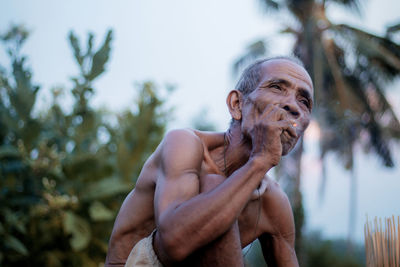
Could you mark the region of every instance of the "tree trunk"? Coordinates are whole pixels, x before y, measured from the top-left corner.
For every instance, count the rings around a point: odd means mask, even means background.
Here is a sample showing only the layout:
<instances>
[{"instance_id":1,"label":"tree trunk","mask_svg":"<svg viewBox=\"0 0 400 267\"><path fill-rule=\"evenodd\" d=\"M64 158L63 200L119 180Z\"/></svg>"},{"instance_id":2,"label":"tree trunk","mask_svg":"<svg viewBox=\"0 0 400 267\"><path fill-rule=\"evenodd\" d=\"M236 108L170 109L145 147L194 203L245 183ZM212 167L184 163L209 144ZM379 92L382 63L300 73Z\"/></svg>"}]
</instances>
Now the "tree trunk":
<instances>
[{"instance_id":1,"label":"tree trunk","mask_svg":"<svg viewBox=\"0 0 400 267\"><path fill-rule=\"evenodd\" d=\"M357 209L357 188L358 188L356 171L355 168L354 163L351 170L350 185L350 199L349 216L348 237L348 251L352 253L353 247L354 233L356 229Z\"/></svg>"}]
</instances>

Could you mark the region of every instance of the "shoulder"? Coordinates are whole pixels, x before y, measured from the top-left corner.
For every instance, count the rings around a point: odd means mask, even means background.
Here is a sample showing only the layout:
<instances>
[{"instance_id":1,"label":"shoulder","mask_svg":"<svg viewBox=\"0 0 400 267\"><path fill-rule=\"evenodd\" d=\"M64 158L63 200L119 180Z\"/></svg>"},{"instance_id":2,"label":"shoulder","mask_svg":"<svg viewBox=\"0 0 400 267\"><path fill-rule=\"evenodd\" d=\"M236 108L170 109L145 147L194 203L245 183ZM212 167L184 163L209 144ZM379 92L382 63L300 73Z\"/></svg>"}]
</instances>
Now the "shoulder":
<instances>
[{"instance_id":1,"label":"shoulder","mask_svg":"<svg viewBox=\"0 0 400 267\"><path fill-rule=\"evenodd\" d=\"M288 198L286 194L281 187L277 182L268 177L268 184L266 189L263 195L262 196L263 204L270 205L276 205L280 206L283 205L286 207L287 205L291 206L290 205Z\"/></svg>"},{"instance_id":2,"label":"shoulder","mask_svg":"<svg viewBox=\"0 0 400 267\"><path fill-rule=\"evenodd\" d=\"M168 132L165 136L160 146L161 166L163 170L167 170L171 168L198 168L201 164L203 157L204 148L201 139L197 136L193 130L189 129L176 129Z\"/></svg>"},{"instance_id":3,"label":"shoulder","mask_svg":"<svg viewBox=\"0 0 400 267\"><path fill-rule=\"evenodd\" d=\"M262 206L263 212L265 216L268 221L268 231L270 234L277 235L285 237L289 237L294 236L294 221L292 209L288 198L286 194L279 185L276 181L270 180L268 184L268 188L262 196Z\"/></svg>"},{"instance_id":4,"label":"shoulder","mask_svg":"<svg viewBox=\"0 0 400 267\"><path fill-rule=\"evenodd\" d=\"M184 152L192 154L198 152L203 153L203 147L201 139L195 134L193 130L189 129L175 129L177 130L172 130L167 133L164 138L161 145L161 152L164 156L167 152L168 153Z\"/></svg>"},{"instance_id":5,"label":"shoulder","mask_svg":"<svg viewBox=\"0 0 400 267\"><path fill-rule=\"evenodd\" d=\"M171 142L178 141L191 142L200 144L201 142L200 138L195 133L195 131L189 128L184 128L186 129L176 129L168 131L165 135L163 139L164 144L165 142L169 143Z\"/></svg>"}]
</instances>

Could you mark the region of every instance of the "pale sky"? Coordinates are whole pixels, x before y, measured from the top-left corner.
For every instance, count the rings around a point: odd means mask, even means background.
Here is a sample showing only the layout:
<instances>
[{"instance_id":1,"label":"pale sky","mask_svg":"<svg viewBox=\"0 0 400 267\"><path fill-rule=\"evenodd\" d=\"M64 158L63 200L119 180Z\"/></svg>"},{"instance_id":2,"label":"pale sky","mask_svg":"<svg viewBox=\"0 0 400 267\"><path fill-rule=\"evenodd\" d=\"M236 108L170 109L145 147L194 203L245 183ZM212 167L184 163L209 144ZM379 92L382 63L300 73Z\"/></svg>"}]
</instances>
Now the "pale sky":
<instances>
[{"instance_id":1,"label":"pale sky","mask_svg":"<svg viewBox=\"0 0 400 267\"><path fill-rule=\"evenodd\" d=\"M114 32L111 58L105 74L98 79L94 85L97 90L93 104L117 111L124 109L132 105L135 94L133 83L150 79L161 85L166 83L175 84L178 88L170 97L169 105L175 107L170 128L190 127L192 118L204 107L208 110L209 120L214 122L219 130L225 130L230 119L225 104L225 97L235 82L231 75L231 67L236 58L241 55L247 45L258 39L268 37L270 55L279 55L289 53L293 39L277 34L283 27L280 22L288 21L284 18L263 13L257 0L216 1L210 0L194 1L172 0L123 1L89 0L85 1L37 0L1 0L0 5L0 32L4 32L11 23L23 23L32 33L24 48L24 52L29 58L28 64L32 67L34 80L42 86L38 110L49 104L49 88L62 84L67 89L72 88L68 78L78 72L67 39L68 32L72 29L79 35L82 44L86 44L86 35L90 31L95 33L97 46L102 41L107 29L112 28ZM320 176L315 140L310 138L306 141L305 172L302 185L305 196L308 229L318 229L328 237L347 237L349 181L350 174L341 170L335 157L329 157L328 189L323 204L319 205L316 197ZM384 216L400 213L399 203L400 169L385 170L374 157L361 156L356 165L356 172L359 176L359 209L357 213L357 240L363 241L362 230L365 214ZM378 34L382 34L386 26L400 21L400 0L368 0L364 5L363 19L334 6L328 9L330 18L336 23L347 22ZM399 85L391 89L392 102L399 102ZM0 64L5 65L9 64L4 51L0 49ZM400 166L400 156L397 152L396 163Z\"/></svg>"}]
</instances>

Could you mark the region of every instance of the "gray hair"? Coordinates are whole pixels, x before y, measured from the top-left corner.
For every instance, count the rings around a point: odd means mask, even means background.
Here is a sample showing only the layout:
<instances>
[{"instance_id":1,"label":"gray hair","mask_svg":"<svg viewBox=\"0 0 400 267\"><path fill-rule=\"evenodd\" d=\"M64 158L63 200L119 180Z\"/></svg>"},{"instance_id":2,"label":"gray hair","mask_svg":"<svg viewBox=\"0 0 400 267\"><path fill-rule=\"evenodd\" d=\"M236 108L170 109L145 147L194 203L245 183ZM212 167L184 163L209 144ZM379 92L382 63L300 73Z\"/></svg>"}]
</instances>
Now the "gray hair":
<instances>
[{"instance_id":1,"label":"gray hair","mask_svg":"<svg viewBox=\"0 0 400 267\"><path fill-rule=\"evenodd\" d=\"M263 63L268 61L282 59L290 61L304 68L303 62L298 58L294 56L276 56L278 57L273 57L261 59L256 61L247 67L243 72L240 78L235 87L235 89L242 93L244 97L248 96L253 90L255 90L261 79L261 67Z\"/></svg>"}]
</instances>

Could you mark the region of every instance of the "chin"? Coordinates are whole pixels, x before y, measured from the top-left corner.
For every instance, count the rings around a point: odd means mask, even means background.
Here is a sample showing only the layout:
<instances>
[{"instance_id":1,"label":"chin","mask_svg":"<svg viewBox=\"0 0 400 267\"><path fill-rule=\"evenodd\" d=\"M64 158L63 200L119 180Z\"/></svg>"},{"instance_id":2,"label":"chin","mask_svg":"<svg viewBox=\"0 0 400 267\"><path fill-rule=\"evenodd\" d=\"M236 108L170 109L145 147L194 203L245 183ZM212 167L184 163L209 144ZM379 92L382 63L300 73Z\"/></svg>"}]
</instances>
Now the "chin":
<instances>
[{"instance_id":1,"label":"chin","mask_svg":"<svg viewBox=\"0 0 400 267\"><path fill-rule=\"evenodd\" d=\"M286 156L292 149L287 149L289 150L285 149L282 149L282 156Z\"/></svg>"},{"instance_id":2,"label":"chin","mask_svg":"<svg viewBox=\"0 0 400 267\"><path fill-rule=\"evenodd\" d=\"M282 156L284 156L291 152L295 146L297 142L291 143L287 142L287 143L282 144Z\"/></svg>"}]
</instances>

